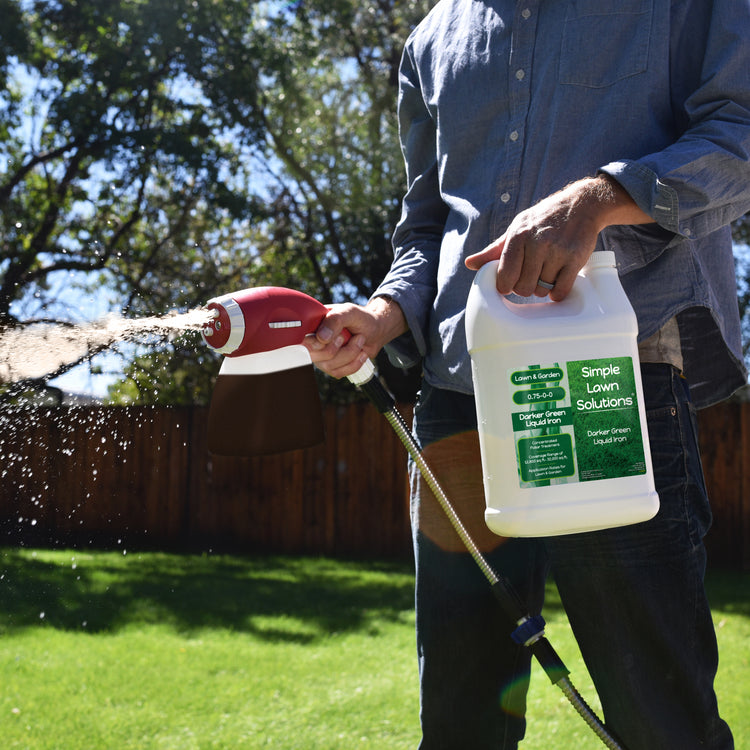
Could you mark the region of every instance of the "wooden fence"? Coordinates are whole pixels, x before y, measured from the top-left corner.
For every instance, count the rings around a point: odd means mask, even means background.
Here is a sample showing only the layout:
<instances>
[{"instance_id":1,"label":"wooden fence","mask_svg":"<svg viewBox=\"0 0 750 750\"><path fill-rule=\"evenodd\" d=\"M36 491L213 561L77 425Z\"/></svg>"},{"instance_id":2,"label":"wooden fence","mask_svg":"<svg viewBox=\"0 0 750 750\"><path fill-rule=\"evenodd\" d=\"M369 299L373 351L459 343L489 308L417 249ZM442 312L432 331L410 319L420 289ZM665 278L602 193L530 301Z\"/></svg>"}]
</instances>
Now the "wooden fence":
<instances>
[{"instance_id":1,"label":"wooden fence","mask_svg":"<svg viewBox=\"0 0 750 750\"><path fill-rule=\"evenodd\" d=\"M726 402L699 412L700 438L704 472L714 518L707 540L710 562L750 571L750 402Z\"/></svg>"},{"instance_id":2,"label":"wooden fence","mask_svg":"<svg viewBox=\"0 0 750 750\"><path fill-rule=\"evenodd\" d=\"M385 419L366 403L344 407L327 407L325 414L327 438L323 446L271 457L238 459L210 456L206 446L207 411L201 408L69 407L5 410L0 416L0 544L98 546L229 551L371 557L406 557L411 553L405 452ZM702 443L707 480L716 519L708 540L710 558L716 564L750 570L750 403L721 405L701 413ZM408 420L409 406L399 408Z\"/></svg>"},{"instance_id":3,"label":"wooden fence","mask_svg":"<svg viewBox=\"0 0 750 750\"><path fill-rule=\"evenodd\" d=\"M366 403L343 408L329 407L325 414L327 440L319 447L270 457L241 459L211 456L206 447L207 410L200 408L78 407L13 411L0 416L0 540L16 543L56 543L135 546L169 549L203 549L361 556L399 556L409 549L405 457L386 420Z\"/></svg>"}]
</instances>

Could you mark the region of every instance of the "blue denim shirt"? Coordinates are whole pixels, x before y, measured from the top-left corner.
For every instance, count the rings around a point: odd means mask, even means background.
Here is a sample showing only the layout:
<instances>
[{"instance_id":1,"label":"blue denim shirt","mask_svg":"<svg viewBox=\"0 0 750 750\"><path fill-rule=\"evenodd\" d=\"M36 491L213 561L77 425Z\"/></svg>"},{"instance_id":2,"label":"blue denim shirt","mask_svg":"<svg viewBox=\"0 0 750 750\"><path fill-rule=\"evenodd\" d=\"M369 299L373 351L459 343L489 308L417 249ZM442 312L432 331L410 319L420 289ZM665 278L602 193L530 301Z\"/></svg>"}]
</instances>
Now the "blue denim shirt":
<instances>
[{"instance_id":1,"label":"blue denim shirt","mask_svg":"<svg viewBox=\"0 0 750 750\"><path fill-rule=\"evenodd\" d=\"M573 180L602 171L614 177L655 221L650 225L610 227L600 234L598 249L614 250L622 283L638 316L640 339L650 336L673 316L678 316L686 374L698 406L721 400L745 382L729 222L750 209L750 5L744 0L524 0L441 0L408 38L400 70L399 124L408 182L401 220L394 234L394 264L375 295L390 295L403 309L411 332L388 346L392 358L406 366L424 358L425 378L434 386L470 393L473 389L464 330L464 309L473 274L464 267L464 259L501 235L515 215Z\"/></svg>"}]
</instances>

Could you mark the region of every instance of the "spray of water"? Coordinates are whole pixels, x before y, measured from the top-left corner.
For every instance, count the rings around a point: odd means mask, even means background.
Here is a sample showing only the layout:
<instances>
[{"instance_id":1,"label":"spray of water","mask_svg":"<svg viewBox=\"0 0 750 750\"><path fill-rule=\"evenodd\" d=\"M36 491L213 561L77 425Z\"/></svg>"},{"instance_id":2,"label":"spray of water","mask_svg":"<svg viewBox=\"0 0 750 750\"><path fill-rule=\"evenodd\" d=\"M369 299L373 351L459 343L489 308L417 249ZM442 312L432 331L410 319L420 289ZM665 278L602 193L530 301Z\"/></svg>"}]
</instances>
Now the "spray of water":
<instances>
[{"instance_id":1,"label":"spray of water","mask_svg":"<svg viewBox=\"0 0 750 750\"><path fill-rule=\"evenodd\" d=\"M72 406L60 409L0 398L0 543L47 543L48 539L75 539L82 543L90 534L93 544L99 529L106 529L110 523L117 527L119 493L117 488L106 484L103 492L96 491L103 475L120 470L134 454L136 440L146 441L151 450L161 450L160 435L152 434L153 413L146 409L130 413L99 407ZM189 331L198 331L208 325L212 314L203 308L185 313L130 319L114 315L89 324L36 323L0 329L0 385L6 386L11 394L31 380L46 380L118 343L133 341L143 344L180 336ZM97 502L95 529L84 530L85 507ZM124 488L132 478L123 472L120 480Z\"/></svg>"},{"instance_id":2,"label":"spray of water","mask_svg":"<svg viewBox=\"0 0 750 750\"><path fill-rule=\"evenodd\" d=\"M209 321L212 313L202 308L191 311L137 319L110 316L100 321L87 324L58 324L38 323L12 328L0 329L0 383L12 383L23 380L44 378L63 369L68 365L83 361L117 342L142 340L147 334L165 338L193 330L201 330Z\"/></svg>"}]
</instances>

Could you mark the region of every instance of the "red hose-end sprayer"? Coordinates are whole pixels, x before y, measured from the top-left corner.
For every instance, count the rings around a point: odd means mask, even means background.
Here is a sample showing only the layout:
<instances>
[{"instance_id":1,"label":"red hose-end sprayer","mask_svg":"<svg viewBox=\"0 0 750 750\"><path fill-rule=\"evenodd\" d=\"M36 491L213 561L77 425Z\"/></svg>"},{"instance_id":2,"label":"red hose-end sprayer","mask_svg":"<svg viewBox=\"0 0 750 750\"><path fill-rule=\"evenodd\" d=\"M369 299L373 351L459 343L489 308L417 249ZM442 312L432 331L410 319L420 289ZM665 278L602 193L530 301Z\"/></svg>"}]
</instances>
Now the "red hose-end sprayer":
<instances>
[{"instance_id":1,"label":"red hose-end sprayer","mask_svg":"<svg viewBox=\"0 0 750 750\"><path fill-rule=\"evenodd\" d=\"M209 450L218 455L252 456L308 447L324 441L324 431L322 410L311 358L302 341L306 336L315 332L327 311L326 306L302 292L280 287L255 287L220 296L209 301L206 306L214 315L201 333L207 345L225 356L213 393L209 414L208 434ZM372 379L375 370L369 360L350 380L359 387Z\"/></svg>"},{"instance_id":2,"label":"red hose-end sprayer","mask_svg":"<svg viewBox=\"0 0 750 750\"><path fill-rule=\"evenodd\" d=\"M255 287L220 296L209 301L206 307L213 312L214 318L202 331L204 342L226 356L236 357L273 351L287 346L298 345L306 335L314 332L327 312L327 308L317 300L299 291L277 287Z\"/></svg>"}]
</instances>

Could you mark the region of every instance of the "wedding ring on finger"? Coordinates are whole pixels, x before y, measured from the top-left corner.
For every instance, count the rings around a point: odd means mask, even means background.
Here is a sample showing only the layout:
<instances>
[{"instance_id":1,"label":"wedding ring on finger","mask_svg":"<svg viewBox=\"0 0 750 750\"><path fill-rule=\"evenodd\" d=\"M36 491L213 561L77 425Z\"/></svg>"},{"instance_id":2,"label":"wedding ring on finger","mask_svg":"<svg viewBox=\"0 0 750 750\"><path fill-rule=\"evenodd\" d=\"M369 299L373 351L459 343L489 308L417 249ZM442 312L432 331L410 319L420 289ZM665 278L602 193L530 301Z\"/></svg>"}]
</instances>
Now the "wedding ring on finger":
<instances>
[{"instance_id":1,"label":"wedding ring on finger","mask_svg":"<svg viewBox=\"0 0 750 750\"><path fill-rule=\"evenodd\" d=\"M537 282L538 286L539 286L547 290L551 290L554 288L555 284L553 283L549 283L544 281L540 278Z\"/></svg>"}]
</instances>

